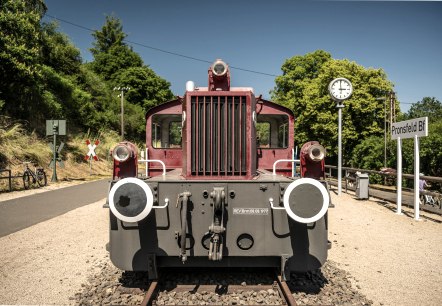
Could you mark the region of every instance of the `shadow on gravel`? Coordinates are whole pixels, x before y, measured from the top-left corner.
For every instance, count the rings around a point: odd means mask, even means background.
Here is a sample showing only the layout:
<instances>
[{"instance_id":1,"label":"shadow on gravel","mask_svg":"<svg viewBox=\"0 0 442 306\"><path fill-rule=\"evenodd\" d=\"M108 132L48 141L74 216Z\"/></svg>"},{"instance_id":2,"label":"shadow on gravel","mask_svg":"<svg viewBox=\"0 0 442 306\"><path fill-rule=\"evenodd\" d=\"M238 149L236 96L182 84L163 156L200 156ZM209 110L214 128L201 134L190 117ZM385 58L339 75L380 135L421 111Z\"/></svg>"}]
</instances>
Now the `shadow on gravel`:
<instances>
[{"instance_id":1,"label":"shadow on gravel","mask_svg":"<svg viewBox=\"0 0 442 306\"><path fill-rule=\"evenodd\" d=\"M357 280L352 277L348 272L342 269L338 268L336 263L331 261L327 261L322 268L315 271L311 271L306 273L291 273L291 279L287 283L298 305L372 305L373 301L367 299L364 295L359 292L360 287Z\"/></svg>"},{"instance_id":2,"label":"shadow on gravel","mask_svg":"<svg viewBox=\"0 0 442 306\"><path fill-rule=\"evenodd\" d=\"M145 290L147 290L149 286L150 282L148 278L148 273L146 272L142 272L124 271L121 276L119 280L121 287L132 288L139 288Z\"/></svg>"},{"instance_id":3,"label":"shadow on gravel","mask_svg":"<svg viewBox=\"0 0 442 306\"><path fill-rule=\"evenodd\" d=\"M320 269L316 271L312 271L304 273L291 273L291 279L287 283L292 293L297 293L302 292L308 294L318 294L322 289L325 285L329 283L328 279L324 275Z\"/></svg>"}]
</instances>

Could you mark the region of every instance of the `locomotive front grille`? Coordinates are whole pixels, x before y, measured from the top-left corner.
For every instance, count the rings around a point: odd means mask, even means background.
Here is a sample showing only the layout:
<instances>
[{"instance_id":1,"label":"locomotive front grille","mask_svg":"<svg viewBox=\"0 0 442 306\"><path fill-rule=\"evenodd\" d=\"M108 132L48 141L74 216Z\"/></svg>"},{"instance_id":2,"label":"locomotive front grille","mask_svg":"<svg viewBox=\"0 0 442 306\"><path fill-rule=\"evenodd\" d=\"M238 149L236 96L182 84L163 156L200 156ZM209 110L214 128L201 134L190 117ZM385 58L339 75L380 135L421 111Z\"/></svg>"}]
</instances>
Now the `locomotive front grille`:
<instances>
[{"instance_id":1,"label":"locomotive front grille","mask_svg":"<svg viewBox=\"0 0 442 306\"><path fill-rule=\"evenodd\" d=\"M241 176L246 174L246 96L191 96L191 171L192 175L210 176Z\"/></svg>"}]
</instances>

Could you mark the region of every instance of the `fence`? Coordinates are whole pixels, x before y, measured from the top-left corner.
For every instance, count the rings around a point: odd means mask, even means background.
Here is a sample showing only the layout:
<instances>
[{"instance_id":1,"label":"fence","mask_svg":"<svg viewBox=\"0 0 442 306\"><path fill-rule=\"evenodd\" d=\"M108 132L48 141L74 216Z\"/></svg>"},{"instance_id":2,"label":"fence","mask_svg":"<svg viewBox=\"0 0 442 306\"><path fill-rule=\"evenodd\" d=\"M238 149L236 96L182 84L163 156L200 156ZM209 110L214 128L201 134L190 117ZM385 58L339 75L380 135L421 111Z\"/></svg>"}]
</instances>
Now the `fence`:
<instances>
[{"instance_id":1,"label":"fence","mask_svg":"<svg viewBox=\"0 0 442 306\"><path fill-rule=\"evenodd\" d=\"M24 174L19 173L16 175L12 175L12 171L9 169L0 169L0 180L8 180L8 188L10 193L13 190L12 179L18 178L22 179L23 175ZM8 173L7 174L5 177L4 173ZM1 193L4 190L0 190Z\"/></svg>"},{"instance_id":2,"label":"fence","mask_svg":"<svg viewBox=\"0 0 442 306\"><path fill-rule=\"evenodd\" d=\"M396 182L397 174L393 171L380 171L346 167L342 167L342 169L345 173L344 177L343 175L345 192L348 193L348 189L354 190L354 187L348 182L356 182L355 173L357 172L366 173L370 175L378 175L385 178L384 185L380 184L369 184L370 188L396 193ZM430 211L435 213L442 214L442 193L436 190L441 190L442 182L442 177L420 176L420 178L428 182L434 183L433 186L433 190L429 191L429 190L420 191L420 197L423 199L422 204L424 204L422 208L424 210ZM328 172L326 175L329 179L337 177L337 166L329 165L325 165ZM402 174L403 179L414 180L414 174ZM385 182L388 180L393 180L393 186L387 189ZM433 200L431 204L427 203L424 196L431 196ZM403 188L403 191L413 192L413 190L409 188Z\"/></svg>"},{"instance_id":3,"label":"fence","mask_svg":"<svg viewBox=\"0 0 442 306\"><path fill-rule=\"evenodd\" d=\"M11 170L9 169L0 169L0 179L8 179L9 187L9 191L12 191L12 181ZM8 176L4 176L3 173L4 173L7 172L8 174Z\"/></svg>"}]
</instances>

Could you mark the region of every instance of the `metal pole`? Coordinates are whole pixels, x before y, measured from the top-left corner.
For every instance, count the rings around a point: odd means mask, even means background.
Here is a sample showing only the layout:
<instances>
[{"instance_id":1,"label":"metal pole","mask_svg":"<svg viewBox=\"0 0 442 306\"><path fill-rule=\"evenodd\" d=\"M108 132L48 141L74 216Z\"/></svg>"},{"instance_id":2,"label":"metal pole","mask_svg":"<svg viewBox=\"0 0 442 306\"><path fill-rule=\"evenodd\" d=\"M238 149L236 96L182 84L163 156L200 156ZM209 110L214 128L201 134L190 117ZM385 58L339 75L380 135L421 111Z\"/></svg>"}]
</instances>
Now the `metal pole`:
<instances>
[{"instance_id":1,"label":"metal pole","mask_svg":"<svg viewBox=\"0 0 442 306\"><path fill-rule=\"evenodd\" d=\"M113 91L118 91L120 92L121 104L121 141L124 141L124 91L129 91L130 89L130 87L114 87Z\"/></svg>"},{"instance_id":2,"label":"metal pole","mask_svg":"<svg viewBox=\"0 0 442 306\"><path fill-rule=\"evenodd\" d=\"M397 211L396 213L400 215L402 214L401 212L402 192L402 150L401 145L402 147L402 142L400 137L398 137L397 140Z\"/></svg>"},{"instance_id":3,"label":"metal pole","mask_svg":"<svg viewBox=\"0 0 442 306\"><path fill-rule=\"evenodd\" d=\"M387 152L386 148L387 140L387 127L386 110L386 99L384 99L384 167L385 169L387 164L386 160L386 156ZM385 184L385 176L384 178L384 186Z\"/></svg>"},{"instance_id":4,"label":"metal pole","mask_svg":"<svg viewBox=\"0 0 442 306\"><path fill-rule=\"evenodd\" d=\"M122 88L121 91L121 141L124 141L124 88Z\"/></svg>"},{"instance_id":5,"label":"metal pole","mask_svg":"<svg viewBox=\"0 0 442 306\"><path fill-rule=\"evenodd\" d=\"M344 105L339 103L337 104L338 112L338 195L341 195L342 187L342 123L341 125L342 119L342 109Z\"/></svg>"},{"instance_id":6,"label":"metal pole","mask_svg":"<svg viewBox=\"0 0 442 306\"><path fill-rule=\"evenodd\" d=\"M419 153L419 139L417 135L415 135L414 138L414 208L415 220L419 220L419 170L420 166Z\"/></svg>"},{"instance_id":7,"label":"metal pole","mask_svg":"<svg viewBox=\"0 0 442 306\"><path fill-rule=\"evenodd\" d=\"M53 134L54 138L53 147L53 173L51 181L53 182L57 182L58 180L56 170L56 138L58 127L57 125L53 125Z\"/></svg>"}]
</instances>

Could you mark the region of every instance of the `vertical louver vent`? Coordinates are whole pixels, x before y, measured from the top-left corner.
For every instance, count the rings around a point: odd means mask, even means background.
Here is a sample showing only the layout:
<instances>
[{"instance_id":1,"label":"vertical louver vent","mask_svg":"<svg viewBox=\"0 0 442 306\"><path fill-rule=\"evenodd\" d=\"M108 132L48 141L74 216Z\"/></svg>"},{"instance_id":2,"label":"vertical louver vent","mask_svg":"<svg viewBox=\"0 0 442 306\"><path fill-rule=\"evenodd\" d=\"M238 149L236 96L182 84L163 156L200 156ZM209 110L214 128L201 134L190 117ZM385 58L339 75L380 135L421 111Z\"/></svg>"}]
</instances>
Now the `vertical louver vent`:
<instances>
[{"instance_id":1,"label":"vertical louver vent","mask_svg":"<svg viewBox=\"0 0 442 306\"><path fill-rule=\"evenodd\" d=\"M191 101L191 169L192 175L211 176L241 176L246 174L246 96L192 96Z\"/></svg>"}]
</instances>

